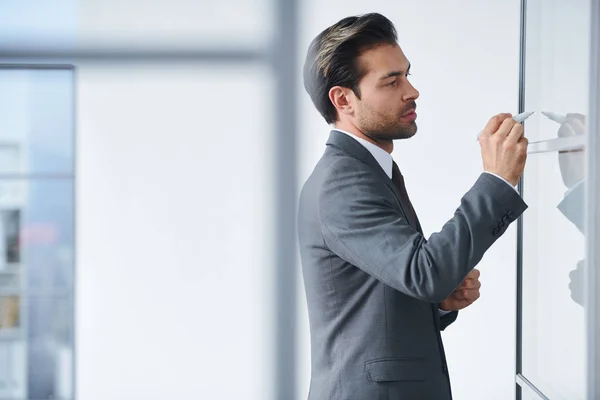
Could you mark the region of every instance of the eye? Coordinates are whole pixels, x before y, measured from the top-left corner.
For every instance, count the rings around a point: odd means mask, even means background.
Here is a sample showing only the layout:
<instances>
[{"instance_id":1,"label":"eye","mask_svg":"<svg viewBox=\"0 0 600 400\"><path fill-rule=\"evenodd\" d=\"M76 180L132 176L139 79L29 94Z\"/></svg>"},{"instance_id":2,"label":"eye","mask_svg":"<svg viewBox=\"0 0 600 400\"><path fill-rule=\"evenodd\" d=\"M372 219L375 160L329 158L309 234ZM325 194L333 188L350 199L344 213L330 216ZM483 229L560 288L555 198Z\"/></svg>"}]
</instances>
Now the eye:
<instances>
[{"instance_id":1,"label":"eye","mask_svg":"<svg viewBox=\"0 0 600 400\"><path fill-rule=\"evenodd\" d=\"M395 80L393 80L393 81L387 84L386 86L390 86L391 87L395 86L395 85L397 81Z\"/></svg>"}]
</instances>

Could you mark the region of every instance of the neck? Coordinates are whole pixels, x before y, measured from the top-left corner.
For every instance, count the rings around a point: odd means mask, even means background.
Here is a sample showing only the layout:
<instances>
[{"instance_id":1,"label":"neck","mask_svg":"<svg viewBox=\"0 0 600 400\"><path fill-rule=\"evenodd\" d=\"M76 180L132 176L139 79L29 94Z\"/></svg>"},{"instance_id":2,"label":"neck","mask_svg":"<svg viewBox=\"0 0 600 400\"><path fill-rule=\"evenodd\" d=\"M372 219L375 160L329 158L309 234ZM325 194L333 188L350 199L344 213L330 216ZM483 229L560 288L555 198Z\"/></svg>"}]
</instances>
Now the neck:
<instances>
[{"instance_id":1,"label":"neck","mask_svg":"<svg viewBox=\"0 0 600 400\"><path fill-rule=\"evenodd\" d=\"M352 134L373 144L381 148L387 152L391 154L393 150L393 140L382 140L371 137L366 134L353 124L337 121L334 126L338 129L345 131Z\"/></svg>"}]
</instances>

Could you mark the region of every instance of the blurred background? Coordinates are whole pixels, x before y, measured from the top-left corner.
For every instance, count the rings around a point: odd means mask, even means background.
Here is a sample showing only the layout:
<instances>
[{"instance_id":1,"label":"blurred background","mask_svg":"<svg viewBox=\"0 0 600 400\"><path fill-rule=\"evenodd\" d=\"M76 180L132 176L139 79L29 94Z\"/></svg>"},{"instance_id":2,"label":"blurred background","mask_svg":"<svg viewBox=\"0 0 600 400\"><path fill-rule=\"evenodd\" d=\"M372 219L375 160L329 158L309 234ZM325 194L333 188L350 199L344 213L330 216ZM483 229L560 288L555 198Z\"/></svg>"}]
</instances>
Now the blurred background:
<instances>
[{"instance_id":1,"label":"blurred background","mask_svg":"<svg viewBox=\"0 0 600 400\"><path fill-rule=\"evenodd\" d=\"M584 268L596 241L584 228L598 184L583 185L594 158L585 156L587 126L598 94L590 68L597 39L598 0L395 1L317 0L151 0L56 0L52 1L2 0L0 8L0 400L306 399L310 380L310 336L295 234L297 194L323 151L330 129L314 108L302 86L301 71L307 47L317 33L346 16L379 11L396 24L400 45L411 62L412 82L420 92L418 134L409 141L397 143L394 151L426 235L440 230L483 169L475 136L491 116L501 112L537 111L525 124L531 152L521 190L530 207L518 227L515 223L480 262L482 297L443 333L455 399L588 399L591 392L589 345L598 335L588 321L599 308L586 308L585 277L596 277Z\"/></svg>"}]
</instances>

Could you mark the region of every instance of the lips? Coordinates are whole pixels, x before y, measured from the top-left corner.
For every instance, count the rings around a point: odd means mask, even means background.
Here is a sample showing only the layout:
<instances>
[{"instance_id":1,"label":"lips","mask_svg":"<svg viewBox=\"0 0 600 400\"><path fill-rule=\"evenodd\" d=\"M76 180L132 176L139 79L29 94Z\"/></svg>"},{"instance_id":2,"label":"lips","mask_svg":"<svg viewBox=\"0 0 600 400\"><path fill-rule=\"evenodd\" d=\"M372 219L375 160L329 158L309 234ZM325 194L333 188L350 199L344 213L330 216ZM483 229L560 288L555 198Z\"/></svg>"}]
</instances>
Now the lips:
<instances>
[{"instance_id":1,"label":"lips","mask_svg":"<svg viewBox=\"0 0 600 400\"><path fill-rule=\"evenodd\" d=\"M403 115L402 116L403 119L413 120L416 119L417 115L415 111L415 109L411 109L409 112Z\"/></svg>"}]
</instances>

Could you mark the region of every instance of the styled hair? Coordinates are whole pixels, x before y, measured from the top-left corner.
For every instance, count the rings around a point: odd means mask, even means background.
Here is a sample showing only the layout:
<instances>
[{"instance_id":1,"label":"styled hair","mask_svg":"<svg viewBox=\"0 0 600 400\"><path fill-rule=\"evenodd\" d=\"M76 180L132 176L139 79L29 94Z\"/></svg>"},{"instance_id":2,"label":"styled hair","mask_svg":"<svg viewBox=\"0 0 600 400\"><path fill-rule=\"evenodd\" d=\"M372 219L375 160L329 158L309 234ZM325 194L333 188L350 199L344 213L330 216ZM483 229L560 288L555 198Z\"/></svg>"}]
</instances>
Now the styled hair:
<instances>
[{"instance_id":1,"label":"styled hair","mask_svg":"<svg viewBox=\"0 0 600 400\"><path fill-rule=\"evenodd\" d=\"M397 32L392 22L381 14L375 13L361 15L348 17L343 19L321 32L311 43L308 50L303 71L304 86L312 101L319 112L330 125L337 120L337 111L329 98L329 90L336 85L352 89L356 96L360 98L359 82L367 73L357 60L366 51L385 44L397 44Z\"/></svg>"}]
</instances>

